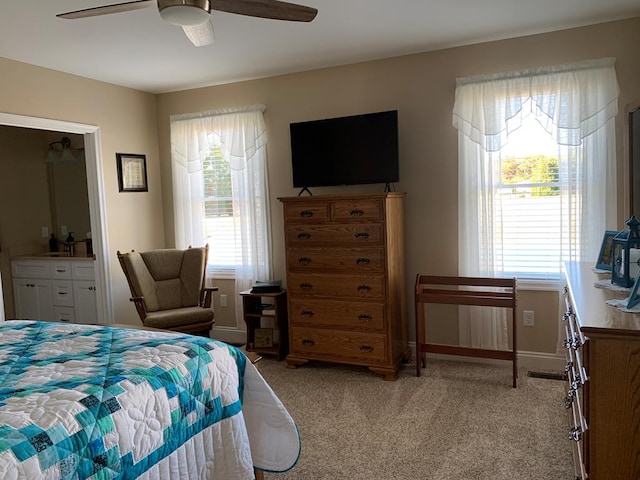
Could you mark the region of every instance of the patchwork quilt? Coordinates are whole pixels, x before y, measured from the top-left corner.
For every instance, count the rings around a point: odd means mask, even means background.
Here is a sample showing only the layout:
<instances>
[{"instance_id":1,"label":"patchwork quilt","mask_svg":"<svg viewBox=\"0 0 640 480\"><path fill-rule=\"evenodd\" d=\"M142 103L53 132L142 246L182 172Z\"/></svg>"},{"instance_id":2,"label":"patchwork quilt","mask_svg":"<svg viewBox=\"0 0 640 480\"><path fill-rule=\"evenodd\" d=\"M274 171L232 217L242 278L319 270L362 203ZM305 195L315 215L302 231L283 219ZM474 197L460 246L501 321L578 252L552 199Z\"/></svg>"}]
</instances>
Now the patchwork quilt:
<instances>
[{"instance_id":1,"label":"patchwork quilt","mask_svg":"<svg viewBox=\"0 0 640 480\"><path fill-rule=\"evenodd\" d=\"M59 479L190 478L253 479L253 466L270 471L284 471L294 466L300 451L300 443L295 424L284 407L243 353L233 347L210 339L181 334L52 322L11 321L0 324L0 479L35 478Z\"/></svg>"}]
</instances>

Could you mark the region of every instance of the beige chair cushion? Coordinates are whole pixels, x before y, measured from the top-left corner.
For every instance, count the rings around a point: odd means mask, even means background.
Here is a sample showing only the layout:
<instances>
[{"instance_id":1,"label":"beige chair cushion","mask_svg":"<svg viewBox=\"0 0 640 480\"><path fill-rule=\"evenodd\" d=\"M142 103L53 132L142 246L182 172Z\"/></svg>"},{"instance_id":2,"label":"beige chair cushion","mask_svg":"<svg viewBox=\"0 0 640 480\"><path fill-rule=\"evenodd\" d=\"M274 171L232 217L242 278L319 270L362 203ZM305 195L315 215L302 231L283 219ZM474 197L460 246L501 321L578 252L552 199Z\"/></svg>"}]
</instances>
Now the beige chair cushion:
<instances>
[{"instance_id":1,"label":"beige chair cushion","mask_svg":"<svg viewBox=\"0 0 640 480\"><path fill-rule=\"evenodd\" d=\"M137 295L144 297L146 312L151 312L195 306L199 305L202 276L205 266L206 248L191 248L186 250L165 249L139 253L133 251L122 256L128 271L129 270L134 289Z\"/></svg>"},{"instance_id":2,"label":"beige chair cushion","mask_svg":"<svg viewBox=\"0 0 640 480\"><path fill-rule=\"evenodd\" d=\"M168 329L179 326L200 323L211 322L215 316L213 310L196 306L184 308L177 310L172 310L149 312L144 322L145 326L163 329Z\"/></svg>"}]
</instances>

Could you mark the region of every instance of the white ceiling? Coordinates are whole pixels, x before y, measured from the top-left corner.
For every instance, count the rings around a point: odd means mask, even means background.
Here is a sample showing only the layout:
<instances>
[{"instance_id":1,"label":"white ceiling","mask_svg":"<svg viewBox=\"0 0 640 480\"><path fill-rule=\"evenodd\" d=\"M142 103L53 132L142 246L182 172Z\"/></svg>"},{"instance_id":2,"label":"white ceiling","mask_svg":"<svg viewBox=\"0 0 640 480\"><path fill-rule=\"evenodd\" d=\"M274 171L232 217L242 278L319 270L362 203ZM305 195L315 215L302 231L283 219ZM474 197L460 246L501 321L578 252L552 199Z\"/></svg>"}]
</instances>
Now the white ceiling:
<instances>
[{"instance_id":1,"label":"white ceiling","mask_svg":"<svg viewBox=\"0 0 640 480\"><path fill-rule=\"evenodd\" d=\"M0 56L152 93L158 93L239 81L313 69L551 31L614 20L640 16L640 0L301 0L297 3L317 8L319 13L312 23L296 23L254 18L212 11L212 17L216 38L215 44L199 48L191 45L180 28L164 22L154 6L136 11L75 20L58 19L54 15L68 11L121 2L125 0L0 0Z\"/></svg>"}]
</instances>

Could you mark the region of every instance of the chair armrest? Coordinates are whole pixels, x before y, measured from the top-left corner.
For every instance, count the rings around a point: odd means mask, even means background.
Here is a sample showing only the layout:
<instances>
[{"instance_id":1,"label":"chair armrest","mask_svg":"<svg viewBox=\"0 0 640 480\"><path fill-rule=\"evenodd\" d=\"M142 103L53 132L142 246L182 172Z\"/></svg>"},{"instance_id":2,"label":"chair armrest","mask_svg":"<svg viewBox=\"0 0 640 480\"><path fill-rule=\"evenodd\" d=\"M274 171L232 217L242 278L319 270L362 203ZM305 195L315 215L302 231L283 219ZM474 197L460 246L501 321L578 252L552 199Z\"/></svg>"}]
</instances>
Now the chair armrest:
<instances>
[{"instance_id":1,"label":"chair armrest","mask_svg":"<svg viewBox=\"0 0 640 480\"><path fill-rule=\"evenodd\" d=\"M219 290L219 288L217 287L204 287L202 290L201 296L202 302L201 300L200 306L203 308L209 308L211 307L212 297L212 293Z\"/></svg>"},{"instance_id":2,"label":"chair armrest","mask_svg":"<svg viewBox=\"0 0 640 480\"><path fill-rule=\"evenodd\" d=\"M146 316L146 309L144 299L145 298L141 296L139 297L131 297L129 300L133 302L141 320L143 323Z\"/></svg>"}]
</instances>

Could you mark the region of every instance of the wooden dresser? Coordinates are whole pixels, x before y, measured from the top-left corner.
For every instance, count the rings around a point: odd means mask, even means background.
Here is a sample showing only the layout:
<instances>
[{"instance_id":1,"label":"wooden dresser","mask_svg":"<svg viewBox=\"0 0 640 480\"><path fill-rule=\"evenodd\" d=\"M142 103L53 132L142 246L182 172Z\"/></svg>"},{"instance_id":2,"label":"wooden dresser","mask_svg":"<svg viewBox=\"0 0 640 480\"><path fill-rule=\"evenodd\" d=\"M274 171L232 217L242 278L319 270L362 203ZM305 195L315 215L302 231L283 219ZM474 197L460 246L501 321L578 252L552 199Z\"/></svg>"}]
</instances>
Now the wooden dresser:
<instances>
[{"instance_id":1,"label":"wooden dresser","mask_svg":"<svg viewBox=\"0 0 640 480\"><path fill-rule=\"evenodd\" d=\"M605 303L607 299L624 298L624 294L616 293L611 290L593 287L595 282L606 277L593 273L591 263L567 262L565 266L567 285L565 291L566 309L562 323L565 337L564 342L567 354L568 391L564 406L571 411L571 425L568 434L575 446L576 478L595 480L635 480L640 478L640 314L625 313Z\"/></svg>"},{"instance_id":2,"label":"wooden dresser","mask_svg":"<svg viewBox=\"0 0 640 480\"><path fill-rule=\"evenodd\" d=\"M366 366L373 371L384 376L384 380L396 380L400 364L410 358L407 335L404 253L404 223L403 206L405 193L392 193L376 194L280 198L284 213L287 276L290 352L287 358L287 366L294 367L315 360Z\"/></svg>"}]
</instances>

